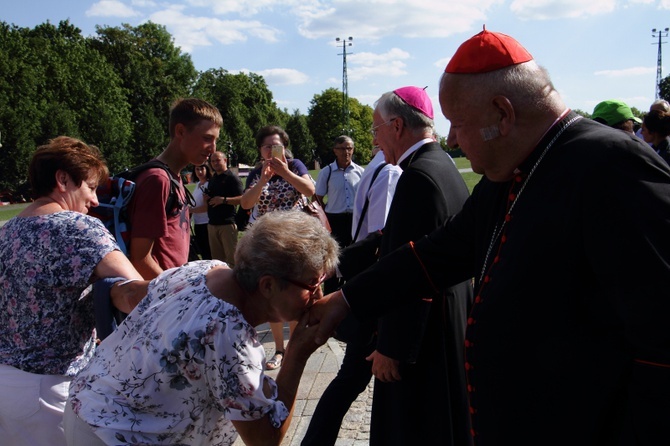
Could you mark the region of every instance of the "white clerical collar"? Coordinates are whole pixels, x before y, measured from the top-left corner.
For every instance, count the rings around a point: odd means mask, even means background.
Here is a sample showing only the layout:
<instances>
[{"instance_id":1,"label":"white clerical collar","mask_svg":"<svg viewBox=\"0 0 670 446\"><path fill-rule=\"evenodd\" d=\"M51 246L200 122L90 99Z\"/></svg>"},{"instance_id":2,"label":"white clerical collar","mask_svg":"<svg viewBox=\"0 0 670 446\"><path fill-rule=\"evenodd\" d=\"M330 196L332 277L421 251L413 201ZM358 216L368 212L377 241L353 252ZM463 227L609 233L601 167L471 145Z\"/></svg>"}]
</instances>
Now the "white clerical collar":
<instances>
[{"instance_id":1,"label":"white clerical collar","mask_svg":"<svg viewBox=\"0 0 670 446\"><path fill-rule=\"evenodd\" d=\"M431 138L424 138L413 145L406 151L401 155L397 162L398 165L400 165L402 161L408 157L417 150L425 144L432 142L436 141L435 140Z\"/></svg>"}]
</instances>

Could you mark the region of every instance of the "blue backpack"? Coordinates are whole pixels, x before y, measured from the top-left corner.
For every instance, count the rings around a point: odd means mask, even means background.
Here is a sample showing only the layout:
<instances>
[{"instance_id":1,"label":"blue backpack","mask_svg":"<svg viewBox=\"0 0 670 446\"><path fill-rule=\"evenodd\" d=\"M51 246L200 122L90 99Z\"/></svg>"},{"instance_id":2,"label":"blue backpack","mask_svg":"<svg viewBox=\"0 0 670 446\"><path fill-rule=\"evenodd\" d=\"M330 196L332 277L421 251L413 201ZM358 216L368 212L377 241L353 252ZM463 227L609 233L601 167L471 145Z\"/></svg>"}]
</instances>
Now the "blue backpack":
<instances>
[{"instance_id":1,"label":"blue backpack","mask_svg":"<svg viewBox=\"0 0 670 446\"><path fill-rule=\"evenodd\" d=\"M127 207L131 200L136 188L135 180L145 170L153 168L161 168L166 172L171 180L170 193L165 207L166 215L171 215L176 207L180 209L186 205L195 206L195 201L190 191L173 178L168 166L159 160L152 160L146 163L124 171L111 177L103 184L98 187L97 192L99 206L90 210L88 214L100 219L116 240L122 252L128 256L131 230ZM181 203L178 192L181 188L184 192L186 197L186 203Z\"/></svg>"}]
</instances>

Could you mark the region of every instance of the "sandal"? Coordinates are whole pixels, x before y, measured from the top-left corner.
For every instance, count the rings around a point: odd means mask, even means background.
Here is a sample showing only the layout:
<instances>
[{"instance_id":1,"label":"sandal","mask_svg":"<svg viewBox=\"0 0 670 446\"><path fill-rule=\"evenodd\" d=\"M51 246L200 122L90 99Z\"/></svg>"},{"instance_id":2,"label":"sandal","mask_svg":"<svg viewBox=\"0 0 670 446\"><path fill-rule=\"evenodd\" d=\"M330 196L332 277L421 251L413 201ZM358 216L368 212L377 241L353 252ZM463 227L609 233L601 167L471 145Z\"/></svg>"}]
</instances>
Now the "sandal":
<instances>
[{"instance_id":1,"label":"sandal","mask_svg":"<svg viewBox=\"0 0 670 446\"><path fill-rule=\"evenodd\" d=\"M270 370L274 370L279 368L282 364L284 353L283 351L276 351L272 358L266 362L266 369Z\"/></svg>"}]
</instances>

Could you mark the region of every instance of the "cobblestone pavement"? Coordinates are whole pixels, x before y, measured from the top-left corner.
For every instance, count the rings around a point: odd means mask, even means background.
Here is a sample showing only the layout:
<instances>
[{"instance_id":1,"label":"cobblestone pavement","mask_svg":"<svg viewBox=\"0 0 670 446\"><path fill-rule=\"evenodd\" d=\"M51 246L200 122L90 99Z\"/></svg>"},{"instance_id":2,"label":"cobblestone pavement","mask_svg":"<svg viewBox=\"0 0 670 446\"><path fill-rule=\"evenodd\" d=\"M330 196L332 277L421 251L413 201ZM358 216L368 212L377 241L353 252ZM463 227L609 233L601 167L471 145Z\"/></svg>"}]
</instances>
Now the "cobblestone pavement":
<instances>
[{"instance_id":1,"label":"cobblestone pavement","mask_svg":"<svg viewBox=\"0 0 670 446\"><path fill-rule=\"evenodd\" d=\"M281 446L299 446L306 431L319 398L339 369L344 353L345 344L331 338L328 342L315 351L308 361L299 386L296 405L291 425ZM336 446L368 446L373 381L372 379L366 391L360 394L357 400L353 403L342 424ZM274 353L274 342L267 323L256 328L266 351L266 359ZM233 446L244 446L242 440L238 438ZM284 330L285 344L288 338L288 324ZM268 375L274 378L278 372L278 371L267 371Z\"/></svg>"}]
</instances>

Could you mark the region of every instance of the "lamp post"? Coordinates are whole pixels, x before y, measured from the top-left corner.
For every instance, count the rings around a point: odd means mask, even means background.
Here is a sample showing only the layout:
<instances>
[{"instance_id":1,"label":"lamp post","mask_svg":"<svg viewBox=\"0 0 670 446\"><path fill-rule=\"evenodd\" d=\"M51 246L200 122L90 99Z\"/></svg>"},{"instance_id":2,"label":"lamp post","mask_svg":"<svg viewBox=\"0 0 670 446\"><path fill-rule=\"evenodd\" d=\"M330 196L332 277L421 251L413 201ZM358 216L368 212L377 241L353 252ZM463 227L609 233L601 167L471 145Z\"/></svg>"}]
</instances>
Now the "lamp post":
<instances>
[{"instance_id":1,"label":"lamp post","mask_svg":"<svg viewBox=\"0 0 670 446\"><path fill-rule=\"evenodd\" d=\"M664 30L652 28L652 37L658 37L658 41L657 72L655 94L655 99L659 99L660 95L660 86L662 79L662 43L668 43L666 42L662 42L662 38L668 36L668 31L670 30L667 26Z\"/></svg>"},{"instance_id":2,"label":"lamp post","mask_svg":"<svg viewBox=\"0 0 670 446\"><path fill-rule=\"evenodd\" d=\"M347 53L347 46L352 46L353 37L349 36L347 39L336 37L336 42L340 43L341 41L343 51L341 54L343 58L342 92L343 95L342 100L342 116L343 134L350 135L351 131L349 124L349 115L348 92L347 65L346 59Z\"/></svg>"}]
</instances>

